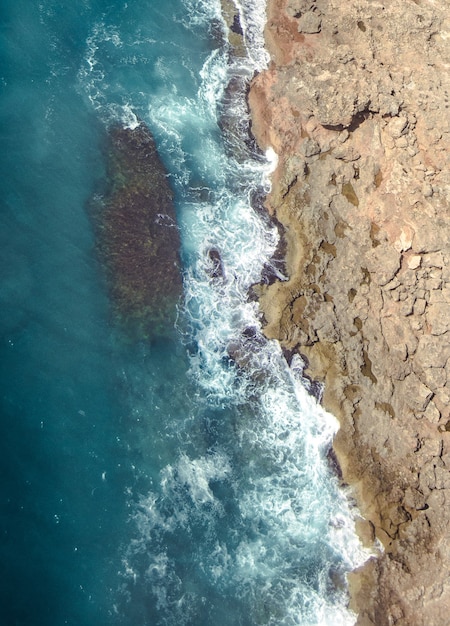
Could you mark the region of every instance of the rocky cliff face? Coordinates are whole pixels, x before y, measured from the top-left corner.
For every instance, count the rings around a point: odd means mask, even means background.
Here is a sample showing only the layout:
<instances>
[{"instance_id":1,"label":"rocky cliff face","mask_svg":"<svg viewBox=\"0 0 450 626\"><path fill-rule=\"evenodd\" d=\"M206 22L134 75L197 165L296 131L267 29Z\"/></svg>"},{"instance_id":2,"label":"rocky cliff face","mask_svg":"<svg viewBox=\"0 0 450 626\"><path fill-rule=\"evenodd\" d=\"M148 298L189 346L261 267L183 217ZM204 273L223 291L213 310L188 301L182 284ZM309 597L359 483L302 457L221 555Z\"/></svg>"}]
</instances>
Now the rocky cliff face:
<instances>
[{"instance_id":1,"label":"rocky cliff face","mask_svg":"<svg viewBox=\"0 0 450 626\"><path fill-rule=\"evenodd\" d=\"M266 40L273 60L268 70L254 79L250 94L254 132L262 148L272 146L281 157L267 207L287 229L289 281L258 288L266 323L265 333L307 356L310 376L325 382L324 405L339 418L342 426L334 444L346 480L354 487L359 505L367 521L364 531L367 542L377 536L385 552L352 578L353 605L359 612L358 625L445 626L450 620L450 389L450 6L446 0L397 0L387 3L367 0L269 0Z\"/></svg>"}]
</instances>

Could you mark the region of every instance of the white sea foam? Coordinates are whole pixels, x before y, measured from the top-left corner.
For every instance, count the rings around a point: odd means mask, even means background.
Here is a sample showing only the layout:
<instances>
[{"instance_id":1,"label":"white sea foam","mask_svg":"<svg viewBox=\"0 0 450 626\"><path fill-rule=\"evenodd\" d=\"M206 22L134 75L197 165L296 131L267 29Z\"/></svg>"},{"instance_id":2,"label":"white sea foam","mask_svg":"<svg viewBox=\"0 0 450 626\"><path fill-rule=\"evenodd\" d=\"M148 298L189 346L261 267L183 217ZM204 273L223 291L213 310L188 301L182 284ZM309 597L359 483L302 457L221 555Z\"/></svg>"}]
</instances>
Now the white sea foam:
<instances>
[{"instance_id":1,"label":"white sea foam","mask_svg":"<svg viewBox=\"0 0 450 626\"><path fill-rule=\"evenodd\" d=\"M203 0L181 0L186 10L184 17L183 22L189 28L195 31L199 26L202 30L202 36L204 33L204 29L208 27L213 20L216 20L224 25L220 2L215 1Z\"/></svg>"},{"instance_id":2,"label":"white sea foam","mask_svg":"<svg viewBox=\"0 0 450 626\"><path fill-rule=\"evenodd\" d=\"M133 515L137 533L125 556L124 575L135 585L138 580L155 601L160 624L175 625L201 623L207 595L214 606L235 604L226 623L248 623L273 625L334 626L352 624L355 618L346 608L345 573L362 563L366 556L355 534L352 507L325 459L338 426L335 418L324 411L306 389L301 360L296 357L289 368L278 343L263 339L259 306L248 297L249 288L260 280L262 269L276 251L279 231L252 208L251 198L255 191L270 190L270 178L279 158L271 148L263 155L254 154L243 142L248 116L244 92L255 70L264 69L268 59L263 40L264 4L261 0L244 0L236 3L249 54L247 59L230 59L227 44L212 51L195 73L187 57L180 65L160 56L153 67L159 82L148 96L148 121L169 168L176 194L186 267L184 275L185 299L179 322L190 354L190 374L198 395L181 424L167 415L165 427L179 446L174 458L163 458L151 492L140 498ZM103 45L119 48L123 45L118 32L98 24L87 43L87 57L79 76L93 105L105 116L111 115L130 128L138 122L132 99L113 104L106 98L105 70L99 52ZM218 0L185 0L184 24L197 32L214 18L225 29ZM218 129L224 114L238 123L225 128L225 138ZM239 92L227 98L226 85L234 78ZM184 92L178 84L182 70L190 77ZM212 271L211 250L221 270Z\"/></svg>"},{"instance_id":3,"label":"white sea foam","mask_svg":"<svg viewBox=\"0 0 450 626\"><path fill-rule=\"evenodd\" d=\"M195 506L199 506L207 504L213 504L215 499L210 487L211 480L222 480L230 474L230 467L229 462L223 453L217 454L218 453L196 459L190 459L185 453L181 455L175 467L167 466L163 469L161 483L163 487L163 493L172 495L173 485L186 487Z\"/></svg>"},{"instance_id":4,"label":"white sea foam","mask_svg":"<svg viewBox=\"0 0 450 626\"><path fill-rule=\"evenodd\" d=\"M269 193L271 190L271 175L277 170L279 158L275 151L272 147L268 147L265 153L266 160L269 166L263 177L262 181L262 185L266 193Z\"/></svg>"},{"instance_id":5,"label":"white sea foam","mask_svg":"<svg viewBox=\"0 0 450 626\"><path fill-rule=\"evenodd\" d=\"M213 190L212 198L195 202L195 194L185 189L188 173L175 175L181 197L180 210L185 250L191 261L185 272L185 315L189 323L189 342L195 339L196 351L191 354L191 374L210 407L236 406L231 440L224 435L220 455L199 457L181 453L176 464L163 467L160 477L161 496L139 512L143 536L160 536L152 545L158 560L169 537L184 532L191 536L199 526L204 529L205 543L195 549L198 566L215 584L215 589L226 595L232 593L249 608L253 623L331 626L352 624L355 618L346 608L345 572L361 564L367 556L354 533L353 511L326 462L326 454L337 428L337 419L325 412L307 392L301 379L302 365L295 360L289 370L278 344L262 339L258 307L248 299L248 288L259 279L262 266L274 253L278 240L277 230L260 219L249 204L250 189L270 187L270 175L277 165L277 155L270 149L264 158L234 159L228 147L242 137L228 137L228 146L220 144L213 135L225 84L235 71L244 74L261 68L268 56L254 44L262 41L260 13L252 12L252 2L239 6L245 37L253 46L251 60L235 61L230 65L225 50L214 50L202 68L197 99L181 99L177 93L152 96L149 113L168 153L190 171L198 171L202 188ZM156 597L164 597L169 623L181 618L188 624L202 598L200 590L181 595L176 563L169 558L165 562L165 580L150 575ZM225 502L215 494L211 484L217 482L229 487L237 504L238 516L227 521L230 533L226 540L218 541L220 521L226 510ZM210 276L208 250L219 250L222 276ZM233 101L233 115L245 120L247 114L244 98ZM187 145L184 136L186 124L199 137L195 145ZM342 587L332 585L333 578L341 579ZM195 21L200 20L197 3Z\"/></svg>"},{"instance_id":6,"label":"white sea foam","mask_svg":"<svg viewBox=\"0 0 450 626\"><path fill-rule=\"evenodd\" d=\"M244 34L244 39L248 53L256 71L260 71L266 68L270 58L265 46L264 35L264 29L266 21L266 0L234 0L234 3L239 10L241 26Z\"/></svg>"}]
</instances>

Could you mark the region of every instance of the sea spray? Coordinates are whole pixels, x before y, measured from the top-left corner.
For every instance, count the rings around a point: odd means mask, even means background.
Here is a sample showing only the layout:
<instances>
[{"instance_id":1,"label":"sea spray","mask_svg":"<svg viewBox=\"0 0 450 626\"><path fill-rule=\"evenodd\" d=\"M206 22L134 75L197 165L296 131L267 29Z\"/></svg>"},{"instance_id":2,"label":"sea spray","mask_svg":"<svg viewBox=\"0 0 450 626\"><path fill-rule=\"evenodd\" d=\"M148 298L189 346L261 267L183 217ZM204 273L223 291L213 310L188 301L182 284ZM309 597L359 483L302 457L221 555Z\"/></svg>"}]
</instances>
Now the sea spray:
<instances>
[{"instance_id":1,"label":"sea spray","mask_svg":"<svg viewBox=\"0 0 450 626\"><path fill-rule=\"evenodd\" d=\"M165 14L155 10L145 32L126 33L105 18L96 22L86 42L86 59L79 72L79 86L106 125L118 121L131 128L140 116L153 132L174 189L182 247L184 299L178 313L177 329L188 358L188 369L173 360L174 375L158 386L151 369L170 372L154 359L163 353L142 346L149 379L133 370L140 384L130 384L130 403L142 434L139 474L144 478L129 488L133 538L123 550L123 586L114 611L122 623L247 625L252 624L347 625L355 621L347 609L346 573L362 562L365 556L354 533L353 511L326 459L338 424L308 393L296 359L289 368L278 343L264 338L259 306L249 295L278 248L279 234L276 225L261 217L251 204L268 191L277 156L271 148L265 155L258 151L250 134L246 95L253 72L263 70L269 60L263 39L264 3L248 0L236 6L247 56L233 56L219 2L172 1ZM134 57L142 74L133 73L127 88L121 83L126 68L135 68Z\"/></svg>"},{"instance_id":2,"label":"sea spray","mask_svg":"<svg viewBox=\"0 0 450 626\"><path fill-rule=\"evenodd\" d=\"M142 495L135 509L136 539L126 551L125 563L133 585L125 586L129 599L147 605L147 616L162 624L351 624L355 620L347 610L346 574L366 558L354 531L351 507L325 459L338 424L308 393L296 362L289 368L278 344L263 337L258 306L247 295L278 246L278 229L258 217L251 204L252 194L268 189L268 176L277 158L271 150L266 157L245 147L245 135L218 133L227 83L239 76L243 89L233 97L226 112L249 124L244 92L254 71L262 69L268 57L263 47L261 10L249 2L239 7L242 30L250 53L245 59L230 57L226 40L209 54L197 76L197 94L182 95L177 88L149 95L149 120L160 140L176 188L183 241L185 302L178 324L190 357L189 376L196 391L186 404L190 414L177 423L178 449L172 461L162 466L150 492ZM196 33L219 15L217 4L186 3L188 14L184 21ZM221 270L211 271L212 252Z\"/></svg>"}]
</instances>

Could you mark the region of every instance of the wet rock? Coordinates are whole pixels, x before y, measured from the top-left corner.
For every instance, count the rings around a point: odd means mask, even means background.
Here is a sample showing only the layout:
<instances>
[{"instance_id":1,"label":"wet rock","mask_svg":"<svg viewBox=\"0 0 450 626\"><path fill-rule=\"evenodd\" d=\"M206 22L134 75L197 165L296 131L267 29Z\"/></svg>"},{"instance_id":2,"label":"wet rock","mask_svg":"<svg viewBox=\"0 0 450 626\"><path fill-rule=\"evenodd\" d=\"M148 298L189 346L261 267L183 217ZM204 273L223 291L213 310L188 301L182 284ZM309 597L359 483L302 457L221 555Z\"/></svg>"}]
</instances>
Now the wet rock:
<instances>
[{"instance_id":1,"label":"wet rock","mask_svg":"<svg viewBox=\"0 0 450 626\"><path fill-rule=\"evenodd\" d=\"M221 279L225 278L225 273L223 264L221 256L219 250L216 248L210 248L207 252L207 257L208 261L207 270L209 276L214 279Z\"/></svg>"},{"instance_id":2,"label":"wet rock","mask_svg":"<svg viewBox=\"0 0 450 626\"><path fill-rule=\"evenodd\" d=\"M230 27L230 30L234 33L238 35L243 36L243 30L240 22L240 18L238 14L233 15L233 21Z\"/></svg>"},{"instance_id":3,"label":"wet rock","mask_svg":"<svg viewBox=\"0 0 450 626\"><path fill-rule=\"evenodd\" d=\"M268 341L261 332L255 327L246 327L239 336L228 344L227 348L227 352L230 359L238 368L243 370L255 380L260 380L267 379L270 375L270 369L262 365L262 361L260 355L260 350Z\"/></svg>"},{"instance_id":4,"label":"wet rock","mask_svg":"<svg viewBox=\"0 0 450 626\"><path fill-rule=\"evenodd\" d=\"M228 41L232 49L234 56L245 56L245 45L243 39L243 31L239 14L236 10L236 4L230 0L221 0L222 17L224 18L228 28ZM224 33L222 24L219 26L217 39L222 45Z\"/></svg>"}]
</instances>

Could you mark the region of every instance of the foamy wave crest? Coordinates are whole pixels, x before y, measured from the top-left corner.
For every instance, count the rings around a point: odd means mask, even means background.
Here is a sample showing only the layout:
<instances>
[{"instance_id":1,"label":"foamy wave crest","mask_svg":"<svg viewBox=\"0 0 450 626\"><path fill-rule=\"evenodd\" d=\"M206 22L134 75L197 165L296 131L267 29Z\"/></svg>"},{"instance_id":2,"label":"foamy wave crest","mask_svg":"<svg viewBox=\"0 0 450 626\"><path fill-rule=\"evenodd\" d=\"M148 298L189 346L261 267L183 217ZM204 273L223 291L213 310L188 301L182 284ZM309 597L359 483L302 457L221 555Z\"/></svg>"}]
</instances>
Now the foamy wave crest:
<instances>
[{"instance_id":1,"label":"foamy wave crest","mask_svg":"<svg viewBox=\"0 0 450 626\"><path fill-rule=\"evenodd\" d=\"M260 71L266 68L270 58L265 46L264 35L264 29L266 21L266 0L233 0L239 11L241 25L248 55L252 62L256 71Z\"/></svg>"},{"instance_id":2,"label":"foamy wave crest","mask_svg":"<svg viewBox=\"0 0 450 626\"><path fill-rule=\"evenodd\" d=\"M122 43L118 29L112 26L107 26L102 22L95 24L90 35L86 41L86 53L85 58L78 72L78 80L82 91L86 93L93 107L97 110L104 108L106 103L104 82L105 78L105 69L98 58L99 49L103 47L121 47Z\"/></svg>"},{"instance_id":3,"label":"foamy wave crest","mask_svg":"<svg viewBox=\"0 0 450 626\"><path fill-rule=\"evenodd\" d=\"M355 534L346 498L323 460L331 434L336 430L336 421L317 406L312 398L299 388L295 398L289 383L289 372L285 370L285 376L277 380L278 386L262 384L263 393L235 412L231 429L224 423L218 423L219 432L215 439L216 448L200 457L183 451L175 463L167 465L160 472L157 490L141 500L134 515L140 538L130 548L127 557L127 574L133 581L140 575L157 601L159 622L169 624L210 623L203 615L204 597L228 607L230 623L311 626L346 626L354 623L354 617L347 609L345 573L365 558ZM186 564L176 557L179 543L188 555ZM191 439L189 447L199 448L203 443Z\"/></svg>"},{"instance_id":4,"label":"foamy wave crest","mask_svg":"<svg viewBox=\"0 0 450 626\"><path fill-rule=\"evenodd\" d=\"M78 90L86 97L95 111L106 125L119 122L126 128L135 129L139 123L136 111L142 108L142 94L131 94L126 79L126 72L123 73L123 82L121 74L123 68L139 65L148 65L152 62L149 57L139 52L140 47L144 48L157 42L144 37L123 41L118 27L101 21L94 24L89 35L86 40L86 53L77 74Z\"/></svg>"},{"instance_id":5,"label":"foamy wave crest","mask_svg":"<svg viewBox=\"0 0 450 626\"><path fill-rule=\"evenodd\" d=\"M353 511L326 459L338 424L305 390L301 364L295 358L290 369L277 342L264 338L258 303L248 295L277 249L278 229L254 210L251 199L268 189L277 158L273 150L263 155L254 150L249 134L245 93L250 77L268 61L263 42L264 11L258 0L246 0L237 4L249 53L248 59L230 59L227 44L210 52L182 94L177 88L177 67L161 58L157 70L168 84L154 89L148 99L148 118L174 183L183 244L185 300L179 323L189 352L190 375L196 389L193 413L178 421L167 414L165 428L177 445L176 460L161 459L160 470L154 478L151 493L140 499L133 512L138 535L127 551L125 573L132 584L127 587L132 602L136 597L135 579L139 580L156 608L149 622L170 625L216 623L219 615L225 624L249 624L319 626L351 625L355 618L347 609L346 573L363 562L366 557L354 532ZM195 29L220 15L220 2L185 0L187 11L186 24ZM233 90L226 90L232 80Z\"/></svg>"}]
</instances>

